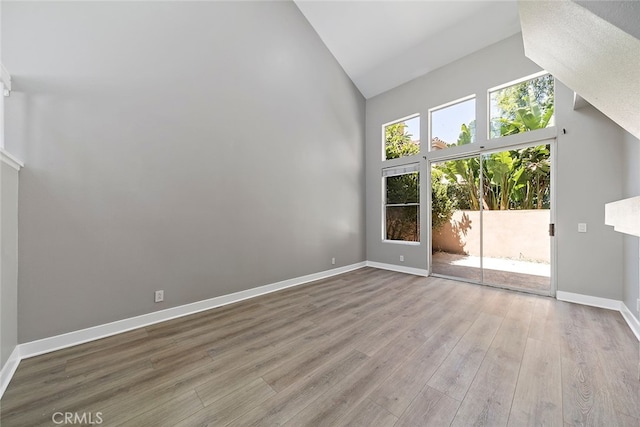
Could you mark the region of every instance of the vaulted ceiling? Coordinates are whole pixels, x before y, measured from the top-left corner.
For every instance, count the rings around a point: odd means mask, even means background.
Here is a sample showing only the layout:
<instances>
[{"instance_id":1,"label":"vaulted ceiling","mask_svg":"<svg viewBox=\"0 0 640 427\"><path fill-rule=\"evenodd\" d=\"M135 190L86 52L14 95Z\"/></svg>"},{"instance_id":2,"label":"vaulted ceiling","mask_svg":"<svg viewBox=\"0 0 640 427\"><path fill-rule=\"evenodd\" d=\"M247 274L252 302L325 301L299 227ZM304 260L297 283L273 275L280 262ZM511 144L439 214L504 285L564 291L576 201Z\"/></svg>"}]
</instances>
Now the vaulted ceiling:
<instances>
[{"instance_id":1,"label":"vaulted ceiling","mask_svg":"<svg viewBox=\"0 0 640 427\"><path fill-rule=\"evenodd\" d=\"M329 49L365 97L370 98L471 53L519 32L520 27L516 0L488 1L481 0L467 1L325 1L295 0L296 4Z\"/></svg>"}]
</instances>

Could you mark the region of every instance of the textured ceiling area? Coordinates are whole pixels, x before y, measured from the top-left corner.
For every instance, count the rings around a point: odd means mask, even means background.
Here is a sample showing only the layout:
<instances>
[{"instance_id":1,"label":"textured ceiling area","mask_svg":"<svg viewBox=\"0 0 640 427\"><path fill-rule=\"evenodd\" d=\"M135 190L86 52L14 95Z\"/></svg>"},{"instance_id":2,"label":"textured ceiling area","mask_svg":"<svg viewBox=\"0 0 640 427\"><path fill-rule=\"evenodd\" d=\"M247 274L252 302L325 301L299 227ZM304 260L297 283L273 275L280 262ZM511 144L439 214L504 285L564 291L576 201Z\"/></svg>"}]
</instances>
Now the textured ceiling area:
<instances>
[{"instance_id":1,"label":"textured ceiling area","mask_svg":"<svg viewBox=\"0 0 640 427\"><path fill-rule=\"evenodd\" d=\"M525 54L540 66L548 71L592 105L634 136L640 139L640 78L638 72L640 68L640 40L633 35L638 33L637 26L640 16L640 3L610 2L605 9L599 4L568 2L521 2L520 9Z\"/></svg>"},{"instance_id":2,"label":"textured ceiling area","mask_svg":"<svg viewBox=\"0 0 640 427\"><path fill-rule=\"evenodd\" d=\"M329 49L365 97L369 98L381 93L519 32L520 26L516 0L490 1L320 1L296 0L296 4Z\"/></svg>"}]
</instances>

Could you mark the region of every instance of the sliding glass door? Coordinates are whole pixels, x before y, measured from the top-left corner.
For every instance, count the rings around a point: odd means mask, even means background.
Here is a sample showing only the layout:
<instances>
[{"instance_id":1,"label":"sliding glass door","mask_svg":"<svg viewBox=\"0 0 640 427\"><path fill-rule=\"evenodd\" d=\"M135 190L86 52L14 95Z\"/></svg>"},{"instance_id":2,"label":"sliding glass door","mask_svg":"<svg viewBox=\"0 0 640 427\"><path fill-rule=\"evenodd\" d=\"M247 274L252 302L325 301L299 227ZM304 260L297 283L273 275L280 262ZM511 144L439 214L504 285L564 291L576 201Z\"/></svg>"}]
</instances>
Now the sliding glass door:
<instances>
[{"instance_id":1,"label":"sliding glass door","mask_svg":"<svg viewBox=\"0 0 640 427\"><path fill-rule=\"evenodd\" d=\"M549 234L551 219L551 145L545 144L484 153L478 155L431 163L431 273L436 275L496 286L516 289L543 294L551 294L551 244Z\"/></svg>"},{"instance_id":2,"label":"sliding glass door","mask_svg":"<svg viewBox=\"0 0 640 427\"><path fill-rule=\"evenodd\" d=\"M551 170L550 145L539 145L512 150L483 154L482 158L484 179L484 205L482 214L483 232L483 283L504 287L510 287L550 294L551 284L551 248L549 232L551 221Z\"/></svg>"},{"instance_id":3,"label":"sliding glass door","mask_svg":"<svg viewBox=\"0 0 640 427\"><path fill-rule=\"evenodd\" d=\"M479 156L475 156L441 162L432 164L431 169L432 195L431 204L432 232L432 273L449 277L454 277L475 282L482 282L481 247L480 174L481 166L481 160Z\"/></svg>"}]
</instances>

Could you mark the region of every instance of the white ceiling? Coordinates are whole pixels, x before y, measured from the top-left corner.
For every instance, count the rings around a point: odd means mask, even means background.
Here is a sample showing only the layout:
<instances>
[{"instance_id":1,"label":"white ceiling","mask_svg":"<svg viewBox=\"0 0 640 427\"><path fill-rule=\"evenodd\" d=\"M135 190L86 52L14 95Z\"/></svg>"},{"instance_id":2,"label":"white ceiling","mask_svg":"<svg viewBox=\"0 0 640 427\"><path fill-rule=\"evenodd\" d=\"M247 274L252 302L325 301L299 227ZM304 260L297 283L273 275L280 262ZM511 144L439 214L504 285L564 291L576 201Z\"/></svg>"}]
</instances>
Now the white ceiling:
<instances>
[{"instance_id":1,"label":"white ceiling","mask_svg":"<svg viewBox=\"0 0 640 427\"><path fill-rule=\"evenodd\" d=\"M520 26L516 0L486 1L482 0L462 1L406 1L402 0L388 1L332 1L294 0L299 8L352 80L367 99L519 32Z\"/></svg>"}]
</instances>

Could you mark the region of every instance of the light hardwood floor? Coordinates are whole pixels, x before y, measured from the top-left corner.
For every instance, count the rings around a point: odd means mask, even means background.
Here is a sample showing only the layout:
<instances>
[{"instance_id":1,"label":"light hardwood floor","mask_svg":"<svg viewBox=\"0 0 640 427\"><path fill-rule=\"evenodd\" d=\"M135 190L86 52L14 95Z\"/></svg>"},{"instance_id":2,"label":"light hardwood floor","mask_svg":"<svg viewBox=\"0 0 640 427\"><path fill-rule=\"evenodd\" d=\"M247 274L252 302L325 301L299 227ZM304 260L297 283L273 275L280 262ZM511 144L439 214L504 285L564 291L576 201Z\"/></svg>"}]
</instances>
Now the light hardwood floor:
<instances>
[{"instance_id":1,"label":"light hardwood floor","mask_svg":"<svg viewBox=\"0 0 640 427\"><path fill-rule=\"evenodd\" d=\"M368 268L353 272L22 361L1 402L1 427L53 425L52 415L57 412L99 415L103 425L150 426L346 425L379 426L563 425L640 426L640 383L637 378L638 342L617 312L570 304L551 299L434 278L424 278Z\"/></svg>"}]
</instances>

